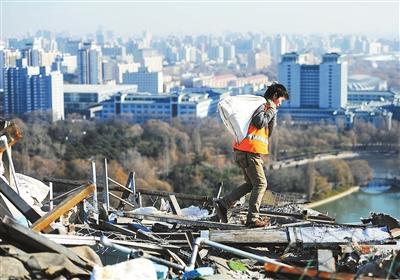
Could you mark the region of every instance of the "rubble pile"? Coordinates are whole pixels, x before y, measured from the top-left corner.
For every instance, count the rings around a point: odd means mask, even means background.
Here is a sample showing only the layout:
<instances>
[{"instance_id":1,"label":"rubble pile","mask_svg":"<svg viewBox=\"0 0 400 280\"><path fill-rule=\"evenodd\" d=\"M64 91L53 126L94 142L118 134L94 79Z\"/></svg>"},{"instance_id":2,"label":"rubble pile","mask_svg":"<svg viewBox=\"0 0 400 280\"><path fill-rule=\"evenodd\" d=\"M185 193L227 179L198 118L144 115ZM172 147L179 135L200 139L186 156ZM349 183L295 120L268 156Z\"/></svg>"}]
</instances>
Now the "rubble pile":
<instances>
[{"instance_id":1,"label":"rubble pile","mask_svg":"<svg viewBox=\"0 0 400 280\"><path fill-rule=\"evenodd\" d=\"M400 279L400 224L397 219L381 213L373 213L358 224L338 224L333 217L305 208L302 203L289 202L262 206L260 215L270 218L271 225L263 228L248 228L243 225L248 208L244 201L230 210L228 223L221 223L222 217L215 205L216 197L200 196L136 188L133 174L125 185L109 178L106 171L104 183L96 184L95 175L92 181L82 182L45 178L43 182L51 182L54 189L60 184L69 186L70 190L53 198L51 187L46 192L52 195L48 198L43 196L44 184L26 178L24 188L32 191L29 197L21 192L22 187L12 165L12 159L8 152L14 142L15 133L6 127L0 133L0 153L8 154L6 159L1 161L4 171L0 179L0 279L215 279ZM35 195L36 184L41 184L41 195Z\"/></svg>"}]
</instances>

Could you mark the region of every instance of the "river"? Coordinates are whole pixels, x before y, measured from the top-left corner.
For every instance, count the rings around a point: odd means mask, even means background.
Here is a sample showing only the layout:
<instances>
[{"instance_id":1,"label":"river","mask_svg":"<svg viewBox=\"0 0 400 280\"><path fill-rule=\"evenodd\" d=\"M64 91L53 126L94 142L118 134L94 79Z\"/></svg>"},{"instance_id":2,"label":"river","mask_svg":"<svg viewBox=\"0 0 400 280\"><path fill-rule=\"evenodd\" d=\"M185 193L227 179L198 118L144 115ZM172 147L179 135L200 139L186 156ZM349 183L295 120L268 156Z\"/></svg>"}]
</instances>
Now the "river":
<instances>
[{"instance_id":1,"label":"river","mask_svg":"<svg viewBox=\"0 0 400 280\"><path fill-rule=\"evenodd\" d=\"M371 212L379 213L382 212L390 215L400 220L400 187L392 187L388 190L381 193L368 193L362 190L351 194L343 198L315 208L317 210L323 212L328 212L329 215L335 217L337 222L342 223L360 223L360 217L369 217ZM358 159L367 160L374 173L374 177L396 176L400 178L400 161L397 155L384 155L378 153L372 154L360 156Z\"/></svg>"}]
</instances>

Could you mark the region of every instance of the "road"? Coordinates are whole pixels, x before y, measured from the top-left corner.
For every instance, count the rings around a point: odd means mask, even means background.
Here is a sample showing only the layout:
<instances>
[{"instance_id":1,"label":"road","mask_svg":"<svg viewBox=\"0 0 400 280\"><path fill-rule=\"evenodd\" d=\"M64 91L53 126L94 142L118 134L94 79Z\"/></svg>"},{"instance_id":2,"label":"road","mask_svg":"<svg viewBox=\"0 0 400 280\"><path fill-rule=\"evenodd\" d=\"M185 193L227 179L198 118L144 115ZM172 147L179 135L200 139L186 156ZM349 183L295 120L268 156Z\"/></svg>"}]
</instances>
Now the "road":
<instances>
[{"instance_id":1,"label":"road","mask_svg":"<svg viewBox=\"0 0 400 280\"><path fill-rule=\"evenodd\" d=\"M296 160L290 160L290 159L282 161L275 162L270 165L270 169L279 169L291 167L295 167L307 164L311 162L316 162L335 159L343 159L354 158L359 156L359 153L353 152L341 152L343 153L333 154L320 154L315 156L311 158L307 158L295 161Z\"/></svg>"}]
</instances>

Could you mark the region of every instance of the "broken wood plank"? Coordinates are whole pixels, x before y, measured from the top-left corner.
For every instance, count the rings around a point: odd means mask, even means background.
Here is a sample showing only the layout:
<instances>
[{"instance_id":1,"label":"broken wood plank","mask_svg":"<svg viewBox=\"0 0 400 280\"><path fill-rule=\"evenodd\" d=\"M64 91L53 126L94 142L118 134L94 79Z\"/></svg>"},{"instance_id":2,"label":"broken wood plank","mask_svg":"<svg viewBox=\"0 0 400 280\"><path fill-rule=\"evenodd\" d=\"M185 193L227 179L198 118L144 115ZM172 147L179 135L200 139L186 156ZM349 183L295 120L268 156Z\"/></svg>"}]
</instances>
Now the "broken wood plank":
<instances>
[{"instance_id":1,"label":"broken wood plank","mask_svg":"<svg viewBox=\"0 0 400 280\"><path fill-rule=\"evenodd\" d=\"M212 241L225 244L233 243L236 244L286 244L289 242L286 230L282 230L276 229L277 230L255 229L243 229L241 230L218 230L220 231L212 230L209 233L209 239Z\"/></svg>"},{"instance_id":2,"label":"broken wood plank","mask_svg":"<svg viewBox=\"0 0 400 280\"><path fill-rule=\"evenodd\" d=\"M175 215L157 214L144 214L126 213L127 217L139 219L144 220L142 219L157 221L165 222L175 224L192 226L209 229L207 228L229 229L241 229L246 228L242 225L232 224L220 223L216 222L204 221L193 220L181 217Z\"/></svg>"},{"instance_id":3,"label":"broken wood plank","mask_svg":"<svg viewBox=\"0 0 400 280\"><path fill-rule=\"evenodd\" d=\"M168 198L170 203L171 209L173 213L179 216L183 216L182 215L181 209L177 200L175 196L176 195L169 195Z\"/></svg>"},{"instance_id":4,"label":"broken wood plank","mask_svg":"<svg viewBox=\"0 0 400 280\"><path fill-rule=\"evenodd\" d=\"M92 270L92 265L84 260L72 251L67 248L52 241L48 239L42 235L20 225L14 220L6 215L0 222L0 236L3 241L6 241L12 244L18 248L28 253L43 252L53 252L61 254L65 256L76 264L77 264L84 268Z\"/></svg>"},{"instance_id":5,"label":"broken wood plank","mask_svg":"<svg viewBox=\"0 0 400 280\"><path fill-rule=\"evenodd\" d=\"M5 178L0 178L0 191L18 210L32 223L33 223L40 219L41 217L30 205L25 202L18 193L14 191L4 179Z\"/></svg>"},{"instance_id":6,"label":"broken wood plank","mask_svg":"<svg viewBox=\"0 0 400 280\"><path fill-rule=\"evenodd\" d=\"M315 246L317 243L320 248L323 246L327 246L326 249L333 245L346 244L353 239L357 240L360 243L382 243L382 241L386 240L391 238L390 234L382 229L381 227L355 228L351 228L332 226L325 226L313 227L299 227L293 228L297 237L302 243L305 246Z\"/></svg>"},{"instance_id":7,"label":"broken wood plank","mask_svg":"<svg viewBox=\"0 0 400 280\"><path fill-rule=\"evenodd\" d=\"M80 202L82 201L93 193L95 189L95 185L91 183L88 183L81 189L67 197L51 211L49 212L34 223L31 228L35 231L39 232L45 229L53 222L58 219L58 218Z\"/></svg>"}]
</instances>

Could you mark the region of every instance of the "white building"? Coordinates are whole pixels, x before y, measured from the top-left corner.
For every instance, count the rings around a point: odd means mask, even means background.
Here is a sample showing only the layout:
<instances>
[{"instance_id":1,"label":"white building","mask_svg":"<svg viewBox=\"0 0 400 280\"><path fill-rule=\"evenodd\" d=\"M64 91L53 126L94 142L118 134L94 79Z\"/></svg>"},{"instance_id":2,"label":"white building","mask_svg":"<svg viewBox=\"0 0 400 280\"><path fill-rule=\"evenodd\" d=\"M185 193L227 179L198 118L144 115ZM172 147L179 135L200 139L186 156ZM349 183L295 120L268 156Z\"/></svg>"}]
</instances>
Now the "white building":
<instances>
[{"instance_id":1,"label":"white building","mask_svg":"<svg viewBox=\"0 0 400 280\"><path fill-rule=\"evenodd\" d=\"M138 87L138 91L141 92L148 92L156 94L164 92L163 91L163 73L161 72L149 72L144 69L140 69L140 71L139 72L129 73L124 73L123 76L123 84L136 84Z\"/></svg>"},{"instance_id":2,"label":"white building","mask_svg":"<svg viewBox=\"0 0 400 280\"><path fill-rule=\"evenodd\" d=\"M345 106L347 102L347 63L339 61L340 55L336 53L331 53L323 55L322 64L299 64L299 55L296 53L290 53L282 56L282 60L278 67L278 81L287 87L290 96L290 100L284 103L282 107L297 108L309 108L332 109L337 109Z\"/></svg>"},{"instance_id":3,"label":"white building","mask_svg":"<svg viewBox=\"0 0 400 280\"><path fill-rule=\"evenodd\" d=\"M122 84L123 82L123 74L127 73L131 73L138 72L140 67L140 64L138 63L118 63L117 66L117 82L118 84Z\"/></svg>"},{"instance_id":4,"label":"white building","mask_svg":"<svg viewBox=\"0 0 400 280\"><path fill-rule=\"evenodd\" d=\"M185 122L194 122L199 118L203 118L209 115L210 111L210 107L213 101L207 94L185 93L160 95L141 92L143 93L129 94L118 94L105 101L101 102L102 109L95 113L95 118L106 119L122 117L129 121L136 123L143 123L149 120L154 119L162 120L167 122L172 120L173 118L178 117Z\"/></svg>"},{"instance_id":5,"label":"white building","mask_svg":"<svg viewBox=\"0 0 400 280\"><path fill-rule=\"evenodd\" d=\"M72 84L64 84L64 94L65 114L77 113L80 114L85 115L89 107L99 103L110 98L115 95L121 93L137 93L137 85L100 85L78 84L80 85Z\"/></svg>"},{"instance_id":6,"label":"white building","mask_svg":"<svg viewBox=\"0 0 400 280\"><path fill-rule=\"evenodd\" d=\"M320 65L319 78L320 87L319 88L319 108L338 108L345 107L347 103L347 97L348 71L347 62L339 62L340 55L336 53L329 53L324 55L323 54L323 59Z\"/></svg>"}]
</instances>

